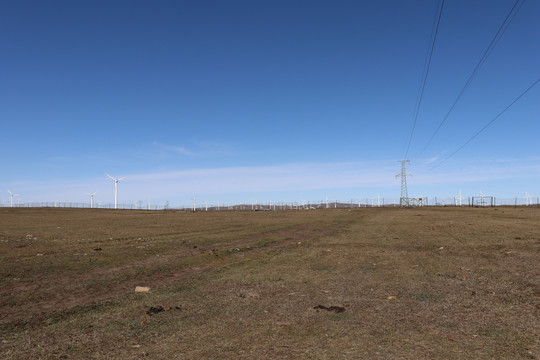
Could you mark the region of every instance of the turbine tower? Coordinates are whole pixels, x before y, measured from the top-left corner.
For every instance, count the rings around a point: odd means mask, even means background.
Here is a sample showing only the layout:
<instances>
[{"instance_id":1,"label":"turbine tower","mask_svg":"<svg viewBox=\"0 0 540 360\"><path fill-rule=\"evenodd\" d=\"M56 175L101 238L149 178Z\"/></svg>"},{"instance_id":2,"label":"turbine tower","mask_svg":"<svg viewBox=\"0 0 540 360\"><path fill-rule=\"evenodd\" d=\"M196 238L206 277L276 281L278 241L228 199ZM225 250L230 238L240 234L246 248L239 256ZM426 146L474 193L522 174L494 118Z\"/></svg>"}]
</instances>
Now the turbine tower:
<instances>
[{"instance_id":1,"label":"turbine tower","mask_svg":"<svg viewBox=\"0 0 540 360\"><path fill-rule=\"evenodd\" d=\"M401 173L396 175L396 178L401 176L401 187L400 202L400 206L409 206L410 202L408 196L407 183L406 179L407 175L406 170L406 163L410 164L410 160L401 160L401 169Z\"/></svg>"},{"instance_id":2,"label":"turbine tower","mask_svg":"<svg viewBox=\"0 0 540 360\"><path fill-rule=\"evenodd\" d=\"M13 197L18 196L20 195L18 194L13 194L9 189L8 192L10 195L10 207L13 207Z\"/></svg>"},{"instance_id":3,"label":"turbine tower","mask_svg":"<svg viewBox=\"0 0 540 360\"><path fill-rule=\"evenodd\" d=\"M106 173L105 173L107 176L115 182L115 209L117 209L118 199L118 182L126 178L128 176L121 177L123 178L116 179L114 178L110 175Z\"/></svg>"},{"instance_id":4,"label":"turbine tower","mask_svg":"<svg viewBox=\"0 0 540 360\"><path fill-rule=\"evenodd\" d=\"M90 201L91 199L90 205L91 203L91 208L95 207L93 206L94 204L94 196L97 192L97 191L93 193L84 193L89 196L90 196Z\"/></svg>"}]
</instances>

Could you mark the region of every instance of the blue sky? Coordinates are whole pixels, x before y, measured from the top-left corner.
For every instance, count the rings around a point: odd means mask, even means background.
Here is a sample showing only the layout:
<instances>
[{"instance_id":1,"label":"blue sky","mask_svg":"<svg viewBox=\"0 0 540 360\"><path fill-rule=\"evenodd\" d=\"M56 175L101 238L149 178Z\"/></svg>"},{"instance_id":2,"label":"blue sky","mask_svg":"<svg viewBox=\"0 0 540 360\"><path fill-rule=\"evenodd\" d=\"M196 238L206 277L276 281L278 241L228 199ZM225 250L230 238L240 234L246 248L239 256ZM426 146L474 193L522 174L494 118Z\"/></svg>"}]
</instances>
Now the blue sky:
<instances>
[{"instance_id":1,"label":"blue sky","mask_svg":"<svg viewBox=\"0 0 540 360\"><path fill-rule=\"evenodd\" d=\"M7 202L7 189L20 194L22 201L89 201L83 192L99 191L95 200L113 202L113 183L104 174L129 177L120 184L119 202L129 203L150 198L157 203L187 204L193 196L213 202L318 200L326 197L344 200L380 196L399 198L399 162L405 154L430 35L437 8L437 1L91 1L19 1L5 2L0 13L0 116L2 124L2 164L0 201ZM454 196L459 190L472 195L481 191L500 197L514 197L528 192L539 197L540 153L537 138L540 128L540 85L530 91L473 142L440 166L431 168L455 150L531 85L540 76L540 2L521 0L520 9L465 94L426 151L418 155L443 118L515 1L446 1L424 95L410 149L409 196Z\"/></svg>"}]
</instances>

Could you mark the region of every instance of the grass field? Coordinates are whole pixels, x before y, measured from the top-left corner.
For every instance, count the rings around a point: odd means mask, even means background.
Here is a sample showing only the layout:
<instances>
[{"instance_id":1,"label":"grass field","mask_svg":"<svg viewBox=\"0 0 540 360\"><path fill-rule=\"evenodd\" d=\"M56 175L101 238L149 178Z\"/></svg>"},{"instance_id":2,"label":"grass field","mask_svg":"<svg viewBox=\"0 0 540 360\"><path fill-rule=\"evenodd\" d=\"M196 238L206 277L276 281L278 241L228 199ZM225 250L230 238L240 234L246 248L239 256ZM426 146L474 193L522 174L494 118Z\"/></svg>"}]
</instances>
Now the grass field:
<instances>
[{"instance_id":1,"label":"grass field","mask_svg":"<svg viewBox=\"0 0 540 360\"><path fill-rule=\"evenodd\" d=\"M171 212L58 209L0 209L0 354L2 359L450 359L540 359L540 208L496 208L336 209L266 212ZM135 292L135 286L151 287L149 292Z\"/></svg>"}]
</instances>

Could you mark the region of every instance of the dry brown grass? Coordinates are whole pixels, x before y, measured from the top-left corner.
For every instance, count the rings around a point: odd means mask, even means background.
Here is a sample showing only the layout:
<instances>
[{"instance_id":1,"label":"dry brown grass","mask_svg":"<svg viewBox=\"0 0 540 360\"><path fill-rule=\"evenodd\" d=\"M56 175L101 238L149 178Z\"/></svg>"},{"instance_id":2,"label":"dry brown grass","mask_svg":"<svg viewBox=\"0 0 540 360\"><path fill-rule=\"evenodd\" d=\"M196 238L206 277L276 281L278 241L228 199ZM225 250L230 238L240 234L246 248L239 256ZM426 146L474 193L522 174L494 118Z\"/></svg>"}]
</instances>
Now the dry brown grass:
<instances>
[{"instance_id":1,"label":"dry brown grass","mask_svg":"<svg viewBox=\"0 0 540 360\"><path fill-rule=\"evenodd\" d=\"M540 359L540 210L535 208L425 208L409 209L377 209L198 213L45 209L0 209L0 278L0 353L4 359L89 359L420 359ZM317 305L343 307L344 312L315 309ZM150 286L149 293L134 293L135 286Z\"/></svg>"}]
</instances>

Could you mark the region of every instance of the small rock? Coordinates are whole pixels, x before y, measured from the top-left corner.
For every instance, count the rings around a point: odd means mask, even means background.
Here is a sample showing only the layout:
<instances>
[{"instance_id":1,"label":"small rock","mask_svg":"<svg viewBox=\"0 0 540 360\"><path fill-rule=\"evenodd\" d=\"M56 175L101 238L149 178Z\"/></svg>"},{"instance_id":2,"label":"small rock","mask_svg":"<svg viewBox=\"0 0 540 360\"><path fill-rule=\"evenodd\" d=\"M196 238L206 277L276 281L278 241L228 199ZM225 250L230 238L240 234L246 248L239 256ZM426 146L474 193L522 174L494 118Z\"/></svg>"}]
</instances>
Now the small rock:
<instances>
[{"instance_id":1,"label":"small rock","mask_svg":"<svg viewBox=\"0 0 540 360\"><path fill-rule=\"evenodd\" d=\"M150 288L149 287L145 287L137 286L136 285L135 292L149 292Z\"/></svg>"}]
</instances>

